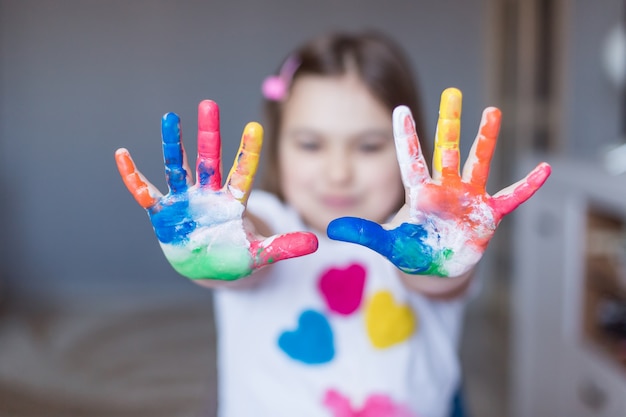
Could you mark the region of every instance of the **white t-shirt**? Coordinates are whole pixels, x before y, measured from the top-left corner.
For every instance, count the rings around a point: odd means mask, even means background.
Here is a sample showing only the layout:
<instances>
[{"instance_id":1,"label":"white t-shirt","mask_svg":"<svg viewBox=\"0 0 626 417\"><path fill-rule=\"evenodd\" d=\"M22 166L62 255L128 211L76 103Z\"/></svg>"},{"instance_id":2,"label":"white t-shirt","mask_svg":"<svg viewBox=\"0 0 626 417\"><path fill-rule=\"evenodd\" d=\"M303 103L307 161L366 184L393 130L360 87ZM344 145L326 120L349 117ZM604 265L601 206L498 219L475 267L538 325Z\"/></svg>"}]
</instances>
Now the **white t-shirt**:
<instances>
[{"instance_id":1,"label":"white t-shirt","mask_svg":"<svg viewBox=\"0 0 626 417\"><path fill-rule=\"evenodd\" d=\"M465 301L461 299L449 301L434 301L406 289L401 282L396 268L379 254L358 245L329 240L326 236L319 236L319 250L313 254L279 262L269 268L267 277L261 284L249 289L215 291L216 322L218 335L218 404L220 417L349 417L356 416L379 417L448 417L453 396L460 382L460 370L457 350ZM248 201L248 210L271 226L275 233L307 230L298 215L272 195L255 190Z\"/></svg>"}]
</instances>

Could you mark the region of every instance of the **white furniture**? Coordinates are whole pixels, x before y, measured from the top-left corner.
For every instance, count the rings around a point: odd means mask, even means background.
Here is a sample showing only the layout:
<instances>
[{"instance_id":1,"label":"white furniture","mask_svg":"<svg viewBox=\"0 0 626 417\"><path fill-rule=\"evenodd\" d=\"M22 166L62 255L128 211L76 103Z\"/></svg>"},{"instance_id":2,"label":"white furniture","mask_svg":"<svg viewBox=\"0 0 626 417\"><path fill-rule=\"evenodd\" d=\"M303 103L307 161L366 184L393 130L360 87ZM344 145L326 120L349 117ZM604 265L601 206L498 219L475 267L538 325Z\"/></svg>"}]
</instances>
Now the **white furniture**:
<instances>
[{"instance_id":1,"label":"white furniture","mask_svg":"<svg viewBox=\"0 0 626 417\"><path fill-rule=\"evenodd\" d=\"M514 214L515 251L514 256L512 359L512 417L626 417L626 337L608 326L607 320L626 320L625 313L618 310L626 304L626 175L614 176L603 170L600 164L567 160L550 161L554 172L544 187ZM529 161L522 167L522 173L537 161Z\"/></svg>"}]
</instances>

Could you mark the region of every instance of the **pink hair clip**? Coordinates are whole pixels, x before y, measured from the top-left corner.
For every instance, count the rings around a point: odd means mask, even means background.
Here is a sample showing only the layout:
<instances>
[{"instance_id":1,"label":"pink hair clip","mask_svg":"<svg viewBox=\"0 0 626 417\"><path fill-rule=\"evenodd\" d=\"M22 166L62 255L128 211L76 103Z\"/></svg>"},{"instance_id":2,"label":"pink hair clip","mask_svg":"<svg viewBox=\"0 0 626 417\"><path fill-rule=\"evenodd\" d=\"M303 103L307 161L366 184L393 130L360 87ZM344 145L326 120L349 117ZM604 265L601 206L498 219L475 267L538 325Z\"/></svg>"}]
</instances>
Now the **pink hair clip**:
<instances>
[{"instance_id":1,"label":"pink hair clip","mask_svg":"<svg viewBox=\"0 0 626 417\"><path fill-rule=\"evenodd\" d=\"M291 83L292 79L301 62L296 58L290 55L284 63L281 68L278 75L274 76L269 76L263 81L262 88L263 96L267 99L273 101L280 101L284 99Z\"/></svg>"}]
</instances>

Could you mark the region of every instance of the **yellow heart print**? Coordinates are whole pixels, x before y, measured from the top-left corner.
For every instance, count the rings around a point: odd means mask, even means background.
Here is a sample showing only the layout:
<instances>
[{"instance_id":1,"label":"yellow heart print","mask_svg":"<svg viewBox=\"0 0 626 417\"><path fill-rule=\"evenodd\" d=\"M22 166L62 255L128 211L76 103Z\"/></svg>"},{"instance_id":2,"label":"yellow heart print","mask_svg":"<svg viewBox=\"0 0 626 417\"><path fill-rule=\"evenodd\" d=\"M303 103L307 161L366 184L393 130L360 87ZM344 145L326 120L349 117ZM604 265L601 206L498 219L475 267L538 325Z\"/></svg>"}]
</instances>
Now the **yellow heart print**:
<instances>
[{"instance_id":1,"label":"yellow heart print","mask_svg":"<svg viewBox=\"0 0 626 417\"><path fill-rule=\"evenodd\" d=\"M376 348L383 349L405 341L412 335L416 328L416 318L411 309L408 305L401 305L396 303L390 291L378 291L372 296L367 305L365 317L368 335L372 343Z\"/></svg>"}]
</instances>

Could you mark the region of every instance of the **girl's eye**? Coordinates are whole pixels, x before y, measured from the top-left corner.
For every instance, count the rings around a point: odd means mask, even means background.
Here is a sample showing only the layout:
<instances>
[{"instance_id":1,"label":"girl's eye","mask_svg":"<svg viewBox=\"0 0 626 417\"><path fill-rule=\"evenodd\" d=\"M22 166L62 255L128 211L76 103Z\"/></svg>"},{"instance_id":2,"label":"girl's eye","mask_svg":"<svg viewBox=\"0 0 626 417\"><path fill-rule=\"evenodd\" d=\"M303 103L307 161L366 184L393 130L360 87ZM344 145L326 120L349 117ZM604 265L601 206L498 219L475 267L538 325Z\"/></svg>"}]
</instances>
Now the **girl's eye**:
<instances>
[{"instance_id":1,"label":"girl's eye","mask_svg":"<svg viewBox=\"0 0 626 417\"><path fill-rule=\"evenodd\" d=\"M299 141L297 144L298 148L305 151L315 151L320 150L321 146L318 142L310 141Z\"/></svg>"},{"instance_id":2,"label":"girl's eye","mask_svg":"<svg viewBox=\"0 0 626 417\"><path fill-rule=\"evenodd\" d=\"M359 149L361 152L368 153L375 153L380 151L384 148L384 144L382 143L364 143L359 145Z\"/></svg>"},{"instance_id":3,"label":"girl's eye","mask_svg":"<svg viewBox=\"0 0 626 417\"><path fill-rule=\"evenodd\" d=\"M299 150L309 152L316 151L321 149L323 143L322 139L319 135L314 132L307 130L302 129L291 132L289 136L291 142L294 147Z\"/></svg>"},{"instance_id":4,"label":"girl's eye","mask_svg":"<svg viewBox=\"0 0 626 417\"><path fill-rule=\"evenodd\" d=\"M363 134L358 138L357 144L357 148L360 152L365 153L375 153L383 151L391 144L393 143L393 139L385 134L381 132L374 131Z\"/></svg>"}]
</instances>

